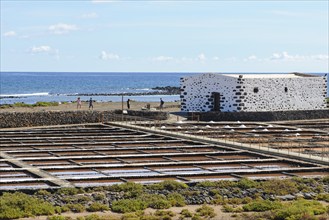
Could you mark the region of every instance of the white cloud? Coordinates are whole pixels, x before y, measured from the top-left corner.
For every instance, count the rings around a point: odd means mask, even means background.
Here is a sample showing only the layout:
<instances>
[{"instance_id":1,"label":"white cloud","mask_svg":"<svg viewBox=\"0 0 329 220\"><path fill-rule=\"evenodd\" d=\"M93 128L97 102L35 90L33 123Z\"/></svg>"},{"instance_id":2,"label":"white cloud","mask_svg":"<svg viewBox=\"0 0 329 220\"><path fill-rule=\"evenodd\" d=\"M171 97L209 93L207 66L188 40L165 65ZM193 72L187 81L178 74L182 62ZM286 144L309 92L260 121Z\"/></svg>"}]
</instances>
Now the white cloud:
<instances>
[{"instance_id":1,"label":"white cloud","mask_svg":"<svg viewBox=\"0 0 329 220\"><path fill-rule=\"evenodd\" d=\"M16 32L14 31L7 31L9 32L5 32L3 35L3 36L8 37L12 37L16 36Z\"/></svg>"},{"instance_id":2,"label":"white cloud","mask_svg":"<svg viewBox=\"0 0 329 220\"><path fill-rule=\"evenodd\" d=\"M163 62L164 61L165 62L173 60L173 57L165 56L159 56L154 58L151 60Z\"/></svg>"},{"instance_id":3,"label":"white cloud","mask_svg":"<svg viewBox=\"0 0 329 220\"><path fill-rule=\"evenodd\" d=\"M220 58L216 56L215 57L214 55L213 60L217 61L221 59Z\"/></svg>"},{"instance_id":4,"label":"white cloud","mask_svg":"<svg viewBox=\"0 0 329 220\"><path fill-rule=\"evenodd\" d=\"M57 49L55 49L47 45L42 45L40 46L34 46L29 49L28 52L29 53L33 55L38 54L46 54L51 56L55 56L57 60L58 58L59 60L59 50Z\"/></svg>"},{"instance_id":5,"label":"white cloud","mask_svg":"<svg viewBox=\"0 0 329 220\"><path fill-rule=\"evenodd\" d=\"M198 55L197 59L201 62L203 62L207 59L204 53L202 53Z\"/></svg>"},{"instance_id":6,"label":"white cloud","mask_svg":"<svg viewBox=\"0 0 329 220\"><path fill-rule=\"evenodd\" d=\"M328 54L308 55L301 55L297 54L293 55L285 51L281 52L277 52L273 53L270 57L264 58L258 58L257 56L253 55L250 56L242 60L246 61L244 62L253 61L260 61L258 62L265 61L269 61L280 62L278 61L293 62L312 61L328 61L329 59L329 58Z\"/></svg>"},{"instance_id":7,"label":"white cloud","mask_svg":"<svg viewBox=\"0 0 329 220\"><path fill-rule=\"evenodd\" d=\"M316 60L321 60L322 62L322 60L326 61L327 60L328 62L329 58L329 57L328 53L327 55L323 54L318 54L320 55L313 55L312 58Z\"/></svg>"},{"instance_id":8,"label":"white cloud","mask_svg":"<svg viewBox=\"0 0 329 220\"><path fill-rule=\"evenodd\" d=\"M328 60L328 55L322 55L324 54L316 55L301 55L295 54L297 55L292 55L285 51L284 52L274 53L272 55L269 59L271 60L278 61L299 61L316 60Z\"/></svg>"},{"instance_id":9,"label":"white cloud","mask_svg":"<svg viewBox=\"0 0 329 220\"><path fill-rule=\"evenodd\" d=\"M251 61L260 61L262 60L258 58L258 57L254 55L250 55L250 56L242 60L246 61L244 62Z\"/></svg>"},{"instance_id":10,"label":"white cloud","mask_svg":"<svg viewBox=\"0 0 329 220\"><path fill-rule=\"evenodd\" d=\"M92 13L83 14L82 17L83 18L88 18L86 19L93 18L97 18L98 16L98 14L94 12L90 12Z\"/></svg>"},{"instance_id":11,"label":"white cloud","mask_svg":"<svg viewBox=\"0 0 329 220\"><path fill-rule=\"evenodd\" d=\"M305 58L302 56L297 55L293 55L287 54L289 53L285 51L283 52L275 53L274 52L270 58L270 60L288 60L293 61Z\"/></svg>"},{"instance_id":12,"label":"white cloud","mask_svg":"<svg viewBox=\"0 0 329 220\"><path fill-rule=\"evenodd\" d=\"M251 60L257 60L257 56L253 55L250 56L246 59Z\"/></svg>"},{"instance_id":13,"label":"white cloud","mask_svg":"<svg viewBox=\"0 0 329 220\"><path fill-rule=\"evenodd\" d=\"M74 31L79 29L75 26L77 25L63 24L65 23L57 23L59 24L52 25L48 27L48 29L51 33L56 34L65 34L71 32L69 31Z\"/></svg>"},{"instance_id":14,"label":"white cloud","mask_svg":"<svg viewBox=\"0 0 329 220\"><path fill-rule=\"evenodd\" d=\"M52 49L50 46L46 46L44 45L42 46L33 46L32 49L31 47L29 51L34 54L37 53L47 53L53 50Z\"/></svg>"},{"instance_id":15,"label":"white cloud","mask_svg":"<svg viewBox=\"0 0 329 220\"><path fill-rule=\"evenodd\" d=\"M118 60L120 59L119 55L112 53L107 53L106 51L102 51L100 57L101 60Z\"/></svg>"}]
</instances>

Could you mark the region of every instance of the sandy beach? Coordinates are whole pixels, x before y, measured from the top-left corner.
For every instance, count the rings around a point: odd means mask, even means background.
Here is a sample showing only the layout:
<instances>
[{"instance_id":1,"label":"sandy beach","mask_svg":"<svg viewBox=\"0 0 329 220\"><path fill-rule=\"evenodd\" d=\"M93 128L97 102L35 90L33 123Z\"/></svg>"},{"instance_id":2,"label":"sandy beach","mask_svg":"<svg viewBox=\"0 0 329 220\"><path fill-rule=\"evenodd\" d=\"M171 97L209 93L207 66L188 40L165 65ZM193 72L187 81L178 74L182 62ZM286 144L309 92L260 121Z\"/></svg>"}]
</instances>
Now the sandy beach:
<instances>
[{"instance_id":1,"label":"sandy beach","mask_svg":"<svg viewBox=\"0 0 329 220\"><path fill-rule=\"evenodd\" d=\"M58 106L38 107L16 107L4 108L0 108L0 113L7 112L27 112L50 111L74 111L89 110L89 106L88 102L82 102L82 106L81 109L77 109L77 104L75 103L71 103L59 104ZM93 110L100 111L105 111L118 109L122 109L122 103L120 102L94 102L93 105L94 106ZM130 109L133 110L140 110L145 107L146 107L149 103L151 108L159 108L159 102L143 102L131 101L130 104ZM180 103L178 102L165 102L163 111L174 112L180 111ZM125 101L123 104L123 109L127 109L127 104Z\"/></svg>"}]
</instances>

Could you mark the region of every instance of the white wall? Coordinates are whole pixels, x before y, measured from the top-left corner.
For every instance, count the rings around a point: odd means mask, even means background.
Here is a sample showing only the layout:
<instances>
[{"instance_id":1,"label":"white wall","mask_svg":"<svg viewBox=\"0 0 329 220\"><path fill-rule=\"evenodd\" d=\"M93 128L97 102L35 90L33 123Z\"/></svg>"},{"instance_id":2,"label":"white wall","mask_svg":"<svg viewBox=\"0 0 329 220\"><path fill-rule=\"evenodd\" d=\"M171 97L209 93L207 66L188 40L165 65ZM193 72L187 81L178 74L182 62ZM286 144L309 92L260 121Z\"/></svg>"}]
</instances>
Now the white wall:
<instances>
[{"instance_id":1,"label":"white wall","mask_svg":"<svg viewBox=\"0 0 329 220\"><path fill-rule=\"evenodd\" d=\"M228 77L217 74L206 73L195 76L186 77L181 80L181 101L182 105L181 110L184 111L212 111L213 105L211 99L212 92L219 92L221 95L221 99L225 102L221 102L222 111L233 111L237 110L236 106L233 106L234 98L235 97L233 89L238 85L236 78Z\"/></svg>"},{"instance_id":2,"label":"white wall","mask_svg":"<svg viewBox=\"0 0 329 220\"><path fill-rule=\"evenodd\" d=\"M324 77L308 77L286 78L246 78L248 77L237 78L226 76L219 74L206 73L181 79L181 111L211 111L213 108L212 92L219 92L221 95L221 111L225 112L230 111L269 111L292 110L301 110L324 109L326 108L325 98L326 94L326 81ZM258 87L258 92L254 93L254 87ZM284 91L287 86L287 92Z\"/></svg>"},{"instance_id":3,"label":"white wall","mask_svg":"<svg viewBox=\"0 0 329 220\"><path fill-rule=\"evenodd\" d=\"M269 111L292 110L302 110L325 109L326 107L325 99L326 91L324 78L320 77L300 77L296 78L287 78L245 79L243 83L244 91L248 94L243 101L245 103L246 111ZM259 89L258 93L254 93L255 86ZM285 88L287 88L287 92L285 92Z\"/></svg>"}]
</instances>

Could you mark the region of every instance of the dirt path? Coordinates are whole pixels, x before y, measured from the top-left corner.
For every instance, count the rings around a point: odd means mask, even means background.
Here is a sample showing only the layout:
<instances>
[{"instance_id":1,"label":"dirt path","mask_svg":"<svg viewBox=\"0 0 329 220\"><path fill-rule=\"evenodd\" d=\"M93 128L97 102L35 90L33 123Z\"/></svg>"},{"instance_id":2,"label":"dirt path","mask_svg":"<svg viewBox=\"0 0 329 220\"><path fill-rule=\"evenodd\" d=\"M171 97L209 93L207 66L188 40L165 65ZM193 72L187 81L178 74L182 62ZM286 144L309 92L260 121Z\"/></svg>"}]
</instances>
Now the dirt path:
<instances>
[{"instance_id":1,"label":"dirt path","mask_svg":"<svg viewBox=\"0 0 329 220\"><path fill-rule=\"evenodd\" d=\"M76 103L69 103L61 104L57 106L41 107L20 107L4 108L0 108L0 113L5 112L27 112L50 111L73 111L88 110L88 103L86 102L82 102L82 107L78 110L77 107ZM93 104L94 108L92 109L99 111L122 109L122 103L120 102L96 102ZM160 103L156 102L143 102L131 101L130 105L130 109L133 110L140 110L148 104L150 104L151 109L152 108L158 108ZM180 103L178 102L166 102L164 106L164 111L173 112L181 111L180 110ZM123 108L127 110L127 106L125 101L123 104Z\"/></svg>"}]
</instances>

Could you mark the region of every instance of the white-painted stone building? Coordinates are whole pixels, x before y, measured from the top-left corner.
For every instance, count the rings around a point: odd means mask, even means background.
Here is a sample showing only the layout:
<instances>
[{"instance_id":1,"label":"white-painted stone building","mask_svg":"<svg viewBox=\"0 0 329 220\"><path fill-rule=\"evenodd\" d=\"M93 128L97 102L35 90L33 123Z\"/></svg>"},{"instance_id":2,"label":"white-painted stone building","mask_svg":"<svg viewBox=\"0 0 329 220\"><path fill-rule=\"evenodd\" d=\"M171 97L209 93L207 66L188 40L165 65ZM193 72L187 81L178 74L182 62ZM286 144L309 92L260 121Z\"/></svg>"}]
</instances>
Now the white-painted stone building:
<instances>
[{"instance_id":1,"label":"white-painted stone building","mask_svg":"<svg viewBox=\"0 0 329 220\"><path fill-rule=\"evenodd\" d=\"M307 110L326 109L326 104L325 100L327 91L327 75L323 76L297 73L285 74L229 74L205 73L181 78L181 110L185 112L197 112L220 111L225 112L244 111L248 112L257 111L274 111L297 110Z\"/></svg>"}]
</instances>

